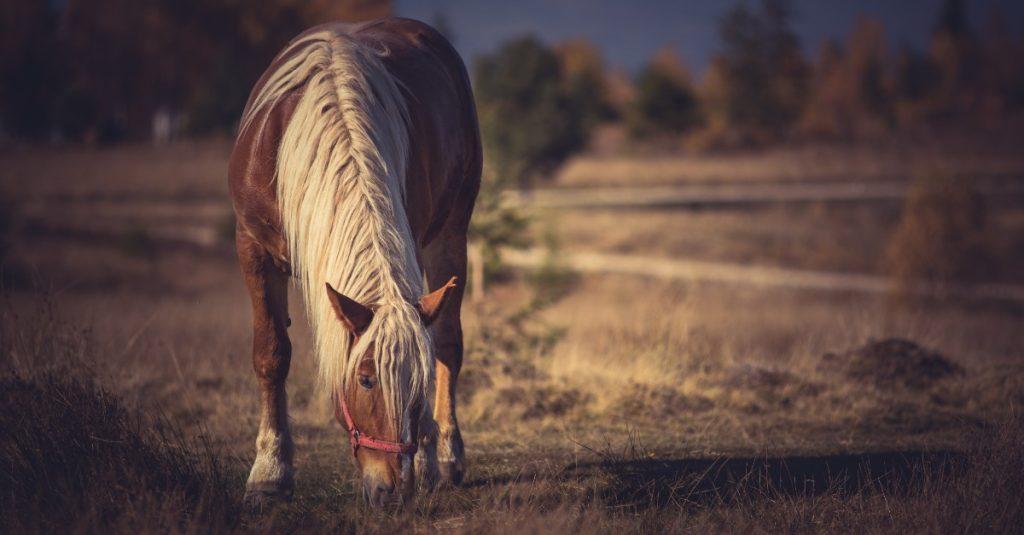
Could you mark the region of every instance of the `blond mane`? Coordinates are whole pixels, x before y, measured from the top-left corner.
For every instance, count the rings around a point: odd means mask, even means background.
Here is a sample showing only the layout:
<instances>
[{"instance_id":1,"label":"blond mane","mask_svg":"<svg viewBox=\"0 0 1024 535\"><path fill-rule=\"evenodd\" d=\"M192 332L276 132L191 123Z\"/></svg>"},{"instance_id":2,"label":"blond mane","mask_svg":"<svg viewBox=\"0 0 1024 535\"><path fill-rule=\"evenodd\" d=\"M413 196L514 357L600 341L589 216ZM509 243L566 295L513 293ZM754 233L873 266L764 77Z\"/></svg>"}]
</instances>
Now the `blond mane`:
<instances>
[{"instance_id":1,"label":"blond mane","mask_svg":"<svg viewBox=\"0 0 1024 535\"><path fill-rule=\"evenodd\" d=\"M276 189L293 271L298 278L315 341L321 386L329 392L347 387L360 357L371 347L388 413L396 429L408 429L403 420L414 402L429 403L433 384L432 343L412 303L423 294L423 278L405 210L405 177L408 149L408 113L398 85L382 63L379 52L350 38L341 26L330 26L302 36L285 48L261 90L254 95L243 117L241 129L251 128L257 113L295 91L302 91L277 151ZM355 348L350 348L350 336L332 311L325 288L325 281L345 295L376 310L374 320Z\"/></svg>"}]
</instances>

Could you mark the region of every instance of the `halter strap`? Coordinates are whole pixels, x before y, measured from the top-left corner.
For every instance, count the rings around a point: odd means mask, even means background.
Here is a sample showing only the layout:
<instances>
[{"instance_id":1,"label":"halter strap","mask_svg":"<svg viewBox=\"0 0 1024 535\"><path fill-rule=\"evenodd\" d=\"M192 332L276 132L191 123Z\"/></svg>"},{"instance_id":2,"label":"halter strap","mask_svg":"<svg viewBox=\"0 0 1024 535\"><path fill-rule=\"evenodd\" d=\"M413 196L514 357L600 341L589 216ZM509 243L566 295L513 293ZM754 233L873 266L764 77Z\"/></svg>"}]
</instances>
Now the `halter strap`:
<instances>
[{"instance_id":1,"label":"halter strap","mask_svg":"<svg viewBox=\"0 0 1024 535\"><path fill-rule=\"evenodd\" d=\"M392 453L411 455L416 453L418 446L416 442L396 442L380 439L361 433L355 426L345 401L345 397L340 391L337 395L338 402L335 411L335 418L345 426L348 431L354 457L359 447ZM339 407L341 415L339 416Z\"/></svg>"}]
</instances>

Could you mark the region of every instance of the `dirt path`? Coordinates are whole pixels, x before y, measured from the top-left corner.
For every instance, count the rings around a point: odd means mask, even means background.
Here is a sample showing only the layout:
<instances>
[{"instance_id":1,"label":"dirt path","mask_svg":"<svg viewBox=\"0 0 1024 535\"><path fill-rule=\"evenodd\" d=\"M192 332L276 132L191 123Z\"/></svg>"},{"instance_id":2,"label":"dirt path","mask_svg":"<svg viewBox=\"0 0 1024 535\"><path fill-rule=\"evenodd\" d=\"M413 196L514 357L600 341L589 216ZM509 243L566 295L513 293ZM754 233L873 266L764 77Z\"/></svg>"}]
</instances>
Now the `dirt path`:
<instances>
[{"instance_id":1,"label":"dirt path","mask_svg":"<svg viewBox=\"0 0 1024 535\"><path fill-rule=\"evenodd\" d=\"M892 282L885 277L848 273L814 271L742 264L665 258L635 255L592 253L562 253L555 259L556 265L578 272L616 274L653 277L666 280L707 281L770 287L883 294L892 290ZM943 295L953 297L1018 302L1024 303L1024 286L1002 284L949 285L942 289ZM505 249L502 253L504 262L514 267L531 269L540 267L551 261L546 251L536 248L528 250ZM936 295L936 289L925 285L909 289L910 293L923 296Z\"/></svg>"}]
</instances>

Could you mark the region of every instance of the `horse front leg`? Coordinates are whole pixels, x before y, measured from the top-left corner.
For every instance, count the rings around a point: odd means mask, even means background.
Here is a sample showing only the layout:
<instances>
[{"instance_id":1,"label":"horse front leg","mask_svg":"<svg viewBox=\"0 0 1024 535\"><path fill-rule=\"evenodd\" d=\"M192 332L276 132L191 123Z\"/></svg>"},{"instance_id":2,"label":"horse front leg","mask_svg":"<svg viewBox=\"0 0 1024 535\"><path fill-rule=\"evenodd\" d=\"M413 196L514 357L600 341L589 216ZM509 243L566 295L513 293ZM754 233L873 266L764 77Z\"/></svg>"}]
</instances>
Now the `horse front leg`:
<instances>
[{"instance_id":1,"label":"horse front leg","mask_svg":"<svg viewBox=\"0 0 1024 535\"><path fill-rule=\"evenodd\" d=\"M444 337L448 339L446 343L438 344L438 352L436 368L436 390L434 408L434 418L437 423L437 460L441 484L460 485L465 472L465 455L464 446L456 414L456 389L459 372L461 368L463 354L461 325L456 322L448 327L449 332Z\"/></svg>"},{"instance_id":2,"label":"horse front leg","mask_svg":"<svg viewBox=\"0 0 1024 535\"><path fill-rule=\"evenodd\" d=\"M256 457L246 484L245 502L250 508L260 509L273 499L289 499L293 490L293 464L294 446L289 427L285 384L289 370L291 354L291 345L287 332L289 321L287 307L287 274L275 264L270 254L254 239L239 227L236 242L241 268L252 300L253 320L253 365L260 392L260 421L256 444Z\"/></svg>"},{"instance_id":3,"label":"horse front leg","mask_svg":"<svg viewBox=\"0 0 1024 535\"><path fill-rule=\"evenodd\" d=\"M428 439L425 449L432 454L435 450L441 484L460 485L465 471L465 452L456 412L456 386L463 359L463 335L461 323L461 308L466 282L466 237L464 228L451 224L424 252L424 264L430 289L444 285L452 275L458 278L458 282L449 301L441 311L441 315L431 327L435 346L435 369L436 385L433 414L436 425L432 444Z\"/></svg>"}]
</instances>

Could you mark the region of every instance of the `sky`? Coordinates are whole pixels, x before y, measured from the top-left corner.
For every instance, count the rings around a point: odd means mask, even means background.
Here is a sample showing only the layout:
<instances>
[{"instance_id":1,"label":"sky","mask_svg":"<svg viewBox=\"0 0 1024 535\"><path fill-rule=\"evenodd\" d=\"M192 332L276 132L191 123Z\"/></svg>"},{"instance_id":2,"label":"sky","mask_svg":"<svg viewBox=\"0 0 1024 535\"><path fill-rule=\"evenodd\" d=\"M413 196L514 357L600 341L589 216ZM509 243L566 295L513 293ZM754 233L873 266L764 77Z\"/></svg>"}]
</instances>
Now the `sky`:
<instances>
[{"instance_id":1,"label":"sky","mask_svg":"<svg viewBox=\"0 0 1024 535\"><path fill-rule=\"evenodd\" d=\"M532 33L549 43L576 37L585 37L598 45L609 65L636 72L654 52L666 45L674 47L689 67L698 72L703 70L719 45L715 26L723 13L743 0L396 0L397 15L433 22L442 13L454 35L455 45L468 63L478 55L492 50L509 38ZM812 58L824 39L845 39L858 15L863 14L880 19L887 29L890 45L908 44L923 49L943 0L794 0L794 27L805 49ZM1024 29L1024 0L968 0L969 14L975 28L981 27L988 19L993 9L998 6L1006 16L1008 26L1017 33Z\"/></svg>"}]
</instances>

